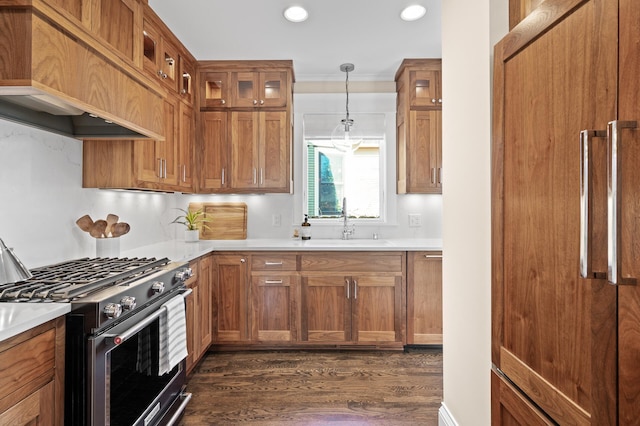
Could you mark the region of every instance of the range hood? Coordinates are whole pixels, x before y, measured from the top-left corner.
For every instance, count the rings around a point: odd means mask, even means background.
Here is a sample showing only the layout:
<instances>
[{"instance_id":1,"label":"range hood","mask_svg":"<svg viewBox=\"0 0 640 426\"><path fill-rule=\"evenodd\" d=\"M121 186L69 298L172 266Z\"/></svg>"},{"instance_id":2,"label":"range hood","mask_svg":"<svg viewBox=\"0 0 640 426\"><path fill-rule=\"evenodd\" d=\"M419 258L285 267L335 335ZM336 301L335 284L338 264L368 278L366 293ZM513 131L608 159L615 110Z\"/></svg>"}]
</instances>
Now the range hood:
<instances>
[{"instance_id":1,"label":"range hood","mask_svg":"<svg viewBox=\"0 0 640 426\"><path fill-rule=\"evenodd\" d=\"M81 110L63 100L43 92L24 94L24 88L21 95L19 90L13 90L13 94L7 94L7 87L0 91L0 118L34 127L66 136L81 139L148 139L150 137L108 120L101 118L95 114ZM33 93L33 88L27 91Z\"/></svg>"}]
</instances>

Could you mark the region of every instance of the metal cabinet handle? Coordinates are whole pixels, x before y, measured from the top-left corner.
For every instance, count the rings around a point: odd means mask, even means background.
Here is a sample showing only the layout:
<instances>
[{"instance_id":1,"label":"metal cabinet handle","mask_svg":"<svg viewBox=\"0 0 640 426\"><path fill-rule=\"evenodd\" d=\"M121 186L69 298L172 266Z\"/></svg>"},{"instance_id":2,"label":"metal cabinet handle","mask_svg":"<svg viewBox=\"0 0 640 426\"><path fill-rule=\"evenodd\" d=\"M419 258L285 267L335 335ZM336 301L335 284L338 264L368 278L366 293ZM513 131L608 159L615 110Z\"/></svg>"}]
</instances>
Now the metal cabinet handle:
<instances>
[{"instance_id":1,"label":"metal cabinet handle","mask_svg":"<svg viewBox=\"0 0 640 426\"><path fill-rule=\"evenodd\" d=\"M253 100L253 105L257 105L258 103L258 101L257 100Z\"/></svg>"},{"instance_id":2,"label":"metal cabinet handle","mask_svg":"<svg viewBox=\"0 0 640 426\"><path fill-rule=\"evenodd\" d=\"M436 168L431 168L431 182L432 184L436 184L437 177L436 176L437 172Z\"/></svg>"},{"instance_id":3,"label":"metal cabinet handle","mask_svg":"<svg viewBox=\"0 0 640 426\"><path fill-rule=\"evenodd\" d=\"M260 105L264 105L265 101L264 100L260 100Z\"/></svg>"},{"instance_id":4,"label":"metal cabinet handle","mask_svg":"<svg viewBox=\"0 0 640 426\"><path fill-rule=\"evenodd\" d=\"M350 299L350 283L348 279L345 279L346 293L347 300L348 299Z\"/></svg>"},{"instance_id":5,"label":"metal cabinet handle","mask_svg":"<svg viewBox=\"0 0 640 426\"><path fill-rule=\"evenodd\" d=\"M227 102L223 99L221 99L220 102L222 105L225 105L226 103Z\"/></svg>"},{"instance_id":6,"label":"metal cabinet handle","mask_svg":"<svg viewBox=\"0 0 640 426\"><path fill-rule=\"evenodd\" d=\"M283 280L279 279L281 280L265 280L265 284L283 284Z\"/></svg>"},{"instance_id":7,"label":"metal cabinet handle","mask_svg":"<svg viewBox=\"0 0 640 426\"><path fill-rule=\"evenodd\" d=\"M253 184L255 185L257 182L257 169L255 168L253 168Z\"/></svg>"},{"instance_id":8,"label":"metal cabinet handle","mask_svg":"<svg viewBox=\"0 0 640 426\"><path fill-rule=\"evenodd\" d=\"M353 280L354 286L354 300L358 298L357 297L358 284L357 280Z\"/></svg>"},{"instance_id":9,"label":"metal cabinet handle","mask_svg":"<svg viewBox=\"0 0 640 426\"><path fill-rule=\"evenodd\" d=\"M608 198L607 202L608 206L607 247L608 258L607 279L612 284L617 285L622 275L622 263L620 253L620 248L621 232L620 225L621 217L620 200L619 196L621 191L621 159L620 152L622 144L621 129L633 129L637 128L637 121L622 121L616 120L608 123L608 188ZM634 283L636 278L624 278L625 283Z\"/></svg>"},{"instance_id":10,"label":"metal cabinet handle","mask_svg":"<svg viewBox=\"0 0 640 426\"><path fill-rule=\"evenodd\" d=\"M164 163L163 170L163 178L167 179L167 160L165 159L163 159L163 165Z\"/></svg>"},{"instance_id":11,"label":"metal cabinet handle","mask_svg":"<svg viewBox=\"0 0 640 426\"><path fill-rule=\"evenodd\" d=\"M591 213L590 208L592 187L591 189L592 171L592 144L593 138L606 138L607 132L603 130L582 130L580 133L580 150L581 154L580 161L580 273L583 278L604 278L606 274L603 272L593 272L591 262Z\"/></svg>"},{"instance_id":12,"label":"metal cabinet handle","mask_svg":"<svg viewBox=\"0 0 640 426\"><path fill-rule=\"evenodd\" d=\"M275 262L269 261L265 261L265 266L281 266L283 265L283 261Z\"/></svg>"},{"instance_id":13,"label":"metal cabinet handle","mask_svg":"<svg viewBox=\"0 0 640 426\"><path fill-rule=\"evenodd\" d=\"M260 168L260 172L259 174L260 180L259 184L262 185L264 184L264 175L263 168Z\"/></svg>"},{"instance_id":14,"label":"metal cabinet handle","mask_svg":"<svg viewBox=\"0 0 640 426\"><path fill-rule=\"evenodd\" d=\"M427 254L423 256L427 259L442 259L443 256L441 255L431 255Z\"/></svg>"},{"instance_id":15,"label":"metal cabinet handle","mask_svg":"<svg viewBox=\"0 0 640 426\"><path fill-rule=\"evenodd\" d=\"M157 176L158 178L162 178L162 158L157 158L158 164L158 172Z\"/></svg>"},{"instance_id":16,"label":"metal cabinet handle","mask_svg":"<svg viewBox=\"0 0 640 426\"><path fill-rule=\"evenodd\" d=\"M225 185L225 170L226 169L222 168L221 175L221 185Z\"/></svg>"},{"instance_id":17,"label":"metal cabinet handle","mask_svg":"<svg viewBox=\"0 0 640 426\"><path fill-rule=\"evenodd\" d=\"M186 165L182 165L182 171L183 169L182 178L182 182L186 183Z\"/></svg>"},{"instance_id":18,"label":"metal cabinet handle","mask_svg":"<svg viewBox=\"0 0 640 426\"><path fill-rule=\"evenodd\" d=\"M246 263L246 259L245 258L241 258L240 261L242 263Z\"/></svg>"}]
</instances>

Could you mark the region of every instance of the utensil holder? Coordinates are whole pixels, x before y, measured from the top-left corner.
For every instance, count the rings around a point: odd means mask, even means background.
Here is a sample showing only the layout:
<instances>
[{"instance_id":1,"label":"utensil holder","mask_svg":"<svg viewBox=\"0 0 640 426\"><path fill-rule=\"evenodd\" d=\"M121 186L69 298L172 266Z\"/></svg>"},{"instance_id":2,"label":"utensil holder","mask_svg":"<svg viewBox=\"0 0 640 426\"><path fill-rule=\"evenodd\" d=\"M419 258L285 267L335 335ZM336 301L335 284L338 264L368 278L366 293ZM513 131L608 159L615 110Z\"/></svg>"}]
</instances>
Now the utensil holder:
<instances>
[{"instance_id":1,"label":"utensil holder","mask_svg":"<svg viewBox=\"0 0 640 426\"><path fill-rule=\"evenodd\" d=\"M120 251L120 242L119 238L96 238L96 257L109 258L119 257Z\"/></svg>"}]
</instances>

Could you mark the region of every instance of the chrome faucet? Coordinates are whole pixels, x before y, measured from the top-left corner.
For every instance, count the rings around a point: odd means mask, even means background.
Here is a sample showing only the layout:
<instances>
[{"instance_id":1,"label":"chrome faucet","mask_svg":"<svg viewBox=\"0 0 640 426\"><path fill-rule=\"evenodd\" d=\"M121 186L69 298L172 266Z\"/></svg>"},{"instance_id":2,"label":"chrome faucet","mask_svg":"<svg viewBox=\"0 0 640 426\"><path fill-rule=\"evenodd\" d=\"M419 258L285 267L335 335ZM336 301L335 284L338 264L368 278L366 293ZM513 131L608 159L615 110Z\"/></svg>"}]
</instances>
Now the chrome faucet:
<instances>
[{"instance_id":1,"label":"chrome faucet","mask_svg":"<svg viewBox=\"0 0 640 426\"><path fill-rule=\"evenodd\" d=\"M343 203L341 215L343 218L343 224L342 239L347 240L354 235L355 230L355 226L353 225L350 226L348 222L347 201L346 197L343 198Z\"/></svg>"}]
</instances>

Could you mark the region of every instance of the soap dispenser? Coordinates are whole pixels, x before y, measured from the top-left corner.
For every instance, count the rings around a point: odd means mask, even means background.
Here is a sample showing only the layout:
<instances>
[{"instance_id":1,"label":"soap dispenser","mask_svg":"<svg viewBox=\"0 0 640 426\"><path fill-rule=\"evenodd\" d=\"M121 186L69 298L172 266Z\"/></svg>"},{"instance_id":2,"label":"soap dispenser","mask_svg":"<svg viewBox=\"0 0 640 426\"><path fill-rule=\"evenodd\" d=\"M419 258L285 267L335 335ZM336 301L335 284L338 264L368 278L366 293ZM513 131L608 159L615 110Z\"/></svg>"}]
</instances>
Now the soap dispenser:
<instances>
[{"instance_id":1,"label":"soap dispenser","mask_svg":"<svg viewBox=\"0 0 640 426\"><path fill-rule=\"evenodd\" d=\"M310 240L311 238L311 228L310 230L311 225L308 221L308 216L309 215L305 214L304 222L301 225L301 239L304 240Z\"/></svg>"}]
</instances>

